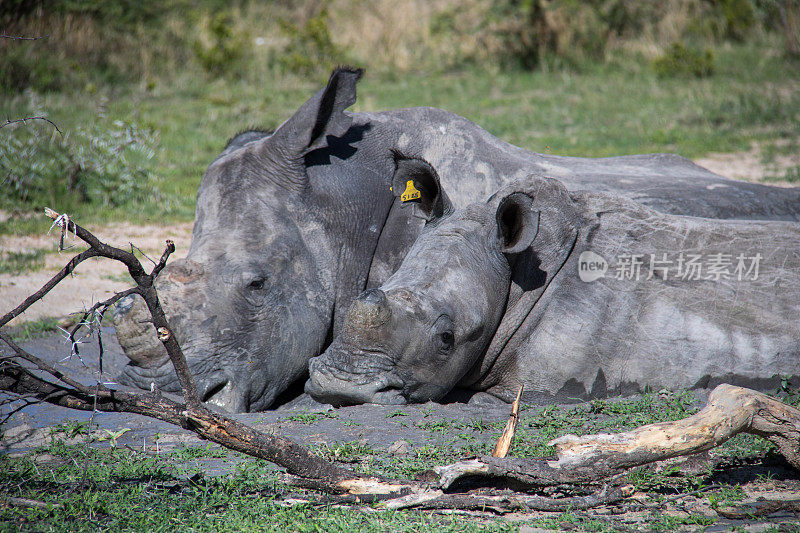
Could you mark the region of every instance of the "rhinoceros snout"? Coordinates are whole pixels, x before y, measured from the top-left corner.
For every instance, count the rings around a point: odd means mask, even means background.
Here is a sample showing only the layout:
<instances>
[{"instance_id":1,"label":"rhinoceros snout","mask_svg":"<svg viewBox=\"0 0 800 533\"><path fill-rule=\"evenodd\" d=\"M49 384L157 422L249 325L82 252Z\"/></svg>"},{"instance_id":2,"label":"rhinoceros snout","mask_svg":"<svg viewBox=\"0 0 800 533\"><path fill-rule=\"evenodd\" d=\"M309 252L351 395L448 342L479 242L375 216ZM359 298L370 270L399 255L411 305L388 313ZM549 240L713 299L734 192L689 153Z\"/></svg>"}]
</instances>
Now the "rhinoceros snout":
<instances>
[{"instance_id":1,"label":"rhinoceros snout","mask_svg":"<svg viewBox=\"0 0 800 533\"><path fill-rule=\"evenodd\" d=\"M114 315L114 322L118 340L126 356L137 366L145 368L155 368L167 362L168 356L164 347L157 337L149 311L143 299L138 296L130 296L118 301ZM201 297L195 282L202 280L206 273L203 265L193 260L179 259L167 265L157 278L156 285L159 299L172 328L179 334L182 330L185 309L192 303L196 305L198 301L190 302L190 297L196 300Z\"/></svg>"},{"instance_id":2,"label":"rhinoceros snout","mask_svg":"<svg viewBox=\"0 0 800 533\"><path fill-rule=\"evenodd\" d=\"M305 383L305 392L312 396L317 401L337 406L354 405L366 403L389 405L401 405L407 403L402 394L402 382L391 374L376 376L372 379L363 379L365 376L351 375L338 376L322 363L319 358L311 359L309 380Z\"/></svg>"},{"instance_id":3,"label":"rhinoceros snout","mask_svg":"<svg viewBox=\"0 0 800 533\"><path fill-rule=\"evenodd\" d=\"M169 358L163 345L158 339L152 324L152 319L144 300L139 296L132 295L122 299L118 302L114 312L114 324L118 340L126 356L136 365L147 368L157 367Z\"/></svg>"}]
</instances>

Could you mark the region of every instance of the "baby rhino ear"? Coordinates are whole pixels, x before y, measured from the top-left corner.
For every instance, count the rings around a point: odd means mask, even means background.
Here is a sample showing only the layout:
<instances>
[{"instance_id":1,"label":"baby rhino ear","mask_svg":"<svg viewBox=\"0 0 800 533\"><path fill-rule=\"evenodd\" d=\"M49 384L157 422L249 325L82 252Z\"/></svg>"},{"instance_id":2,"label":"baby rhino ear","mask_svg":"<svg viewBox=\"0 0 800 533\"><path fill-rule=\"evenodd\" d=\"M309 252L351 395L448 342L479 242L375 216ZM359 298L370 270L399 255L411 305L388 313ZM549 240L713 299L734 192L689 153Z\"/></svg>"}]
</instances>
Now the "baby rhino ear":
<instances>
[{"instance_id":1,"label":"baby rhino ear","mask_svg":"<svg viewBox=\"0 0 800 533\"><path fill-rule=\"evenodd\" d=\"M521 252L530 246L538 233L539 223L539 212L533 210L533 199L527 194L520 192L510 194L501 200L496 213L497 233L501 251L507 254L513 254Z\"/></svg>"},{"instance_id":2,"label":"baby rhino ear","mask_svg":"<svg viewBox=\"0 0 800 533\"><path fill-rule=\"evenodd\" d=\"M392 180L392 191L394 196L400 198L403 205L413 204L414 215L427 221L435 220L452 211L452 205L441 187L439 176L433 167L426 161L420 158L408 157L393 149L392 154L394 158L395 170Z\"/></svg>"}]
</instances>

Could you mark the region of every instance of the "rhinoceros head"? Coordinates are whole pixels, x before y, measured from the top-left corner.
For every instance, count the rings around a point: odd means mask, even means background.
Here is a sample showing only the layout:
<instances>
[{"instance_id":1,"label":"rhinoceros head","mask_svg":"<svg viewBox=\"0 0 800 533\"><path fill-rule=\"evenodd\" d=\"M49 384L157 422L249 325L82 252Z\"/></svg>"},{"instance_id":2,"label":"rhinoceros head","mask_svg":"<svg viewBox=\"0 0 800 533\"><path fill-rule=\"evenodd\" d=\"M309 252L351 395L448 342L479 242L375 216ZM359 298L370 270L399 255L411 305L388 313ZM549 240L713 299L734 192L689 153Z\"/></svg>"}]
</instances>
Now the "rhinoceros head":
<instances>
[{"instance_id":1,"label":"rhinoceros head","mask_svg":"<svg viewBox=\"0 0 800 533\"><path fill-rule=\"evenodd\" d=\"M532 209L532 198L524 193L514 193L487 204L474 204L455 212L441 189L436 171L424 160L397 158L393 181L393 193L406 198L417 214L428 222L398 270L379 288L365 291L352 304L341 333L321 356L312 359L309 366L310 376L305 388L315 399L336 405L363 403L399 404L440 399L453 388L474 364L491 339L504 311L511 273L507 257L528 248L537 233L538 219Z\"/></svg>"},{"instance_id":2,"label":"rhinoceros head","mask_svg":"<svg viewBox=\"0 0 800 533\"><path fill-rule=\"evenodd\" d=\"M237 146L226 149L207 169L198 193L193 239L187 259L172 262L160 274L155 283L171 325L183 349L202 398L230 411L260 410L269 407L281 392L305 374L308 359L321 351L330 332L337 282L337 265L351 258L337 235L346 234L354 216L332 221L330 203L342 185L334 183L310 183L304 158L332 137L345 135L353 119L343 111L356 101L355 85L362 71L338 68L325 86L272 134L251 135ZM179 390L176 377L161 343L157 339L142 299L131 298L118 304L115 322L119 341L131 361L121 376L122 383L174 392Z\"/></svg>"}]
</instances>

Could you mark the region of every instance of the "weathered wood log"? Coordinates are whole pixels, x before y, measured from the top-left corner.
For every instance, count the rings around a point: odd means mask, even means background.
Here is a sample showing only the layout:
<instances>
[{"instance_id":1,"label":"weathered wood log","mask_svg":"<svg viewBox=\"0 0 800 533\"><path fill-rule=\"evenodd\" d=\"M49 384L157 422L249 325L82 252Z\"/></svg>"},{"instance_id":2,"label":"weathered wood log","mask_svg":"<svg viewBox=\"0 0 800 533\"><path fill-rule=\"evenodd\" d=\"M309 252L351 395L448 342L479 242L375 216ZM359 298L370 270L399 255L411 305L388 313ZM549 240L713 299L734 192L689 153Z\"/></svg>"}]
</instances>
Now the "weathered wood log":
<instances>
[{"instance_id":1,"label":"weathered wood log","mask_svg":"<svg viewBox=\"0 0 800 533\"><path fill-rule=\"evenodd\" d=\"M678 421L656 423L618 434L567 435L549 442L556 449L557 461L550 461L510 458L502 460L490 457L461 462L436 469L440 479L440 486L446 489L458 480L470 476L506 477L530 486L539 487L562 483L579 483L600 480L632 468L676 457L700 453L720 445L741 432L759 436L772 442L793 467L800 469L800 410L753 390L722 383L711 392L706 406L696 414Z\"/></svg>"},{"instance_id":2,"label":"weathered wood log","mask_svg":"<svg viewBox=\"0 0 800 533\"><path fill-rule=\"evenodd\" d=\"M675 457L699 453L718 446L741 432L763 437L777 446L780 453L796 468L800 469L800 410L788 405L757 391L722 383L709 394L708 404L699 412L687 418L676 421L651 424L627 432L615 434L602 434L582 436L569 435L556 439L550 443L556 448L559 468L579 468L600 466L610 470L618 470Z\"/></svg>"},{"instance_id":3,"label":"weathered wood log","mask_svg":"<svg viewBox=\"0 0 800 533\"><path fill-rule=\"evenodd\" d=\"M621 487L606 485L598 491L588 495L557 498L551 498L521 493L511 493L496 495L468 494L449 494L439 490L430 490L394 499L382 504L388 509L416 508L421 509L454 509L488 511L499 513L514 511L538 511L561 512L569 510L582 510L618 502L632 495L634 490L630 484Z\"/></svg>"}]
</instances>

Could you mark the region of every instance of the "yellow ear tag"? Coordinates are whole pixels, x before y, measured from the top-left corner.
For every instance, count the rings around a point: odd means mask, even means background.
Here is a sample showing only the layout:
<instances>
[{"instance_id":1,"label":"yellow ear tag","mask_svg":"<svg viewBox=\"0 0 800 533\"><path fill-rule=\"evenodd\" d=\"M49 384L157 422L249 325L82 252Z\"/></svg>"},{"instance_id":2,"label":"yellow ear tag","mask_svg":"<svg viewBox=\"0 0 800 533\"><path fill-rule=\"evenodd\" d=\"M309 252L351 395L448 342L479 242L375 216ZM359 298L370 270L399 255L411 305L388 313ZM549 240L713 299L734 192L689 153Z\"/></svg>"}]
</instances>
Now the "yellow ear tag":
<instances>
[{"instance_id":1,"label":"yellow ear tag","mask_svg":"<svg viewBox=\"0 0 800 533\"><path fill-rule=\"evenodd\" d=\"M400 197L402 203L422 198L421 197L421 192L414 187L413 180L408 180L405 190Z\"/></svg>"}]
</instances>

